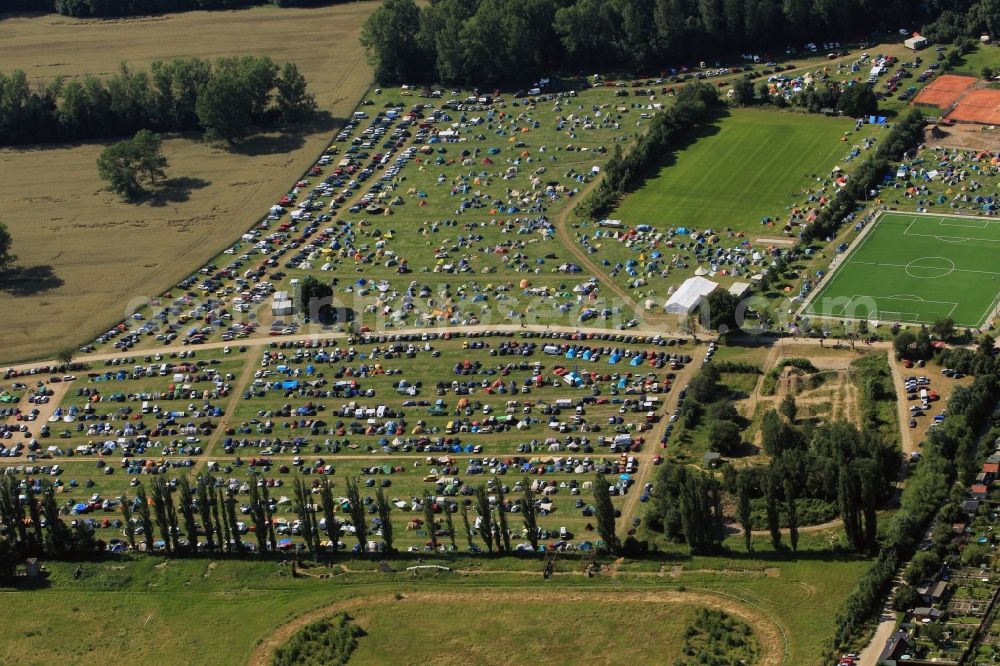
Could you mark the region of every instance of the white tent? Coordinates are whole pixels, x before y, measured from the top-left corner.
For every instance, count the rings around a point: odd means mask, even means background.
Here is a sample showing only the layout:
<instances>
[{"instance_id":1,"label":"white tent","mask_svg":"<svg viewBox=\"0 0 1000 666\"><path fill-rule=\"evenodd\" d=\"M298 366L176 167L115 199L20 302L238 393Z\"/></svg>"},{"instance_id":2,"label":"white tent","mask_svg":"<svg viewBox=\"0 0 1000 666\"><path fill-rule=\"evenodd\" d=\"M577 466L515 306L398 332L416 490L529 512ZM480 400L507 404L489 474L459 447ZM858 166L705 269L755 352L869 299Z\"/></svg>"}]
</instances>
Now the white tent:
<instances>
[{"instance_id":1,"label":"white tent","mask_svg":"<svg viewBox=\"0 0 1000 666\"><path fill-rule=\"evenodd\" d=\"M670 297L665 305L665 311L669 314L687 314L691 312L698 306L702 299L718 287L718 284L702 277L692 277L685 281Z\"/></svg>"}]
</instances>

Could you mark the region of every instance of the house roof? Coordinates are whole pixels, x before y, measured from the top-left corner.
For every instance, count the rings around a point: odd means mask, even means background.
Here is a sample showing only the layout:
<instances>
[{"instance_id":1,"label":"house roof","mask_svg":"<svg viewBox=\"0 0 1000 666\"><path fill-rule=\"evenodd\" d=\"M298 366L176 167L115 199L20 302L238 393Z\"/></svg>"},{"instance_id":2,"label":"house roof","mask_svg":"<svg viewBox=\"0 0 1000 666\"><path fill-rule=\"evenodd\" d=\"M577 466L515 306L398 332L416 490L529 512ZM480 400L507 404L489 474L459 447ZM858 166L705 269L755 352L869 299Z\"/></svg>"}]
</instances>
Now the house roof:
<instances>
[{"instance_id":1,"label":"house roof","mask_svg":"<svg viewBox=\"0 0 1000 666\"><path fill-rule=\"evenodd\" d=\"M1000 463L994 462L988 462L983 464L982 472L987 473L995 474L1000 473Z\"/></svg>"},{"instance_id":2,"label":"house roof","mask_svg":"<svg viewBox=\"0 0 1000 666\"><path fill-rule=\"evenodd\" d=\"M880 655L878 659L878 663L891 660L895 660L904 654L910 649L910 639L907 633L903 631L897 631L887 642L885 647Z\"/></svg>"}]
</instances>

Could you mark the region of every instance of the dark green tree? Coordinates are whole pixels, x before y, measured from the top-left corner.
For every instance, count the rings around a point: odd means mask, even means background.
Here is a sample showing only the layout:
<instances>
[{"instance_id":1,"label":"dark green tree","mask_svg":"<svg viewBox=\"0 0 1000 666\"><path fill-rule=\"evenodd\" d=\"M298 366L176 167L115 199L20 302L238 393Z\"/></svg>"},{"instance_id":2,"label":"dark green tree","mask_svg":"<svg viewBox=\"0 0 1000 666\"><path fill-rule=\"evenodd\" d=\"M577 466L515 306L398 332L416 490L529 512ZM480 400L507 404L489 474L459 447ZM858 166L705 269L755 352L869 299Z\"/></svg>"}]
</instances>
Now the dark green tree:
<instances>
[{"instance_id":1,"label":"dark green tree","mask_svg":"<svg viewBox=\"0 0 1000 666\"><path fill-rule=\"evenodd\" d=\"M486 546L489 553L493 553L493 542L492 513L487 489L485 484L480 484L475 491L476 502L479 519L479 534Z\"/></svg>"},{"instance_id":2,"label":"dark green tree","mask_svg":"<svg viewBox=\"0 0 1000 666\"><path fill-rule=\"evenodd\" d=\"M455 529L452 512L453 514L452 508L446 504L443 508L445 519L445 525L451 544L451 546L453 551L457 550Z\"/></svg>"},{"instance_id":3,"label":"dark green tree","mask_svg":"<svg viewBox=\"0 0 1000 666\"><path fill-rule=\"evenodd\" d=\"M209 475L202 475L197 478L196 490L197 494L197 504L199 515L206 538L208 552L213 552L222 544L217 544L215 538L212 516L212 504L209 499L208 486L210 484L214 485L214 478Z\"/></svg>"},{"instance_id":4,"label":"dark green tree","mask_svg":"<svg viewBox=\"0 0 1000 666\"><path fill-rule=\"evenodd\" d=\"M335 504L332 491L333 485L329 479L325 479L320 486L320 494L322 507L324 515L324 528L328 539L331 543L335 554L338 550L339 546L339 540L342 534L341 523L336 517ZM392 544L391 525L389 538L386 541L387 549L392 552ZM379 511L380 517L382 514L382 509L380 506Z\"/></svg>"},{"instance_id":5,"label":"dark green tree","mask_svg":"<svg viewBox=\"0 0 1000 666\"><path fill-rule=\"evenodd\" d=\"M608 551L616 554L621 551L621 545L616 532L616 523L615 510L612 503L609 483L603 474L597 473L593 486L595 515L597 522L597 529Z\"/></svg>"},{"instance_id":6,"label":"dark green tree","mask_svg":"<svg viewBox=\"0 0 1000 666\"><path fill-rule=\"evenodd\" d=\"M797 507L795 485L791 478L785 476L783 487L786 505L786 512L788 516L788 523L790 544L793 551L797 551L798 541L799 537Z\"/></svg>"},{"instance_id":7,"label":"dark green tree","mask_svg":"<svg viewBox=\"0 0 1000 666\"><path fill-rule=\"evenodd\" d=\"M468 514L468 506L463 502L460 507L463 523L463 527L468 544L470 552L473 548L473 531Z\"/></svg>"},{"instance_id":8,"label":"dark green tree","mask_svg":"<svg viewBox=\"0 0 1000 666\"><path fill-rule=\"evenodd\" d=\"M521 510L526 536L534 552L538 552L539 534L537 520L537 508L535 504L536 496L527 477L522 477L523 493Z\"/></svg>"},{"instance_id":9,"label":"dark green tree","mask_svg":"<svg viewBox=\"0 0 1000 666\"><path fill-rule=\"evenodd\" d=\"M777 478L777 474L774 467L769 468L764 480L765 502L767 524L771 539L772 545L775 550L782 549L780 524L779 503L779 498L778 493L781 481Z\"/></svg>"},{"instance_id":10,"label":"dark green tree","mask_svg":"<svg viewBox=\"0 0 1000 666\"><path fill-rule=\"evenodd\" d=\"M316 110L317 106L314 97L307 90L307 85L304 77L294 63L286 63L282 68L281 73L277 80L275 102L281 120L286 123L299 121L310 116Z\"/></svg>"},{"instance_id":11,"label":"dark green tree","mask_svg":"<svg viewBox=\"0 0 1000 666\"><path fill-rule=\"evenodd\" d=\"M385 496L383 488L379 487L376 491L375 499L376 503L376 507L380 521L382 537L385 544L386 551L389 553L395 552L393 530L391 519L392 504Z\"/></svg>"},{"instance_id":12,"label":"dark green tree","mask_svg":"<svg viewBox=\"0 0 1000 666\"><path fill-rule=\"evenodd\" d=\"M125 198L132 198L141 194L139 158L130 139L113 144L102 151L97 160L98 173L101 179L107 182L109 190Z\"/></svg>"},{"instance_id":13,"label":"dark green tree","mask_svg":"<svg viewBox=\"0 0 1000 666\"><path fill-rule=\"evenodd\" d=\"M142 535L146 552L150 554L154 553L154 526L150 510L150 501L145 489L144 485L140 483L136 489L137 509L139 516L139 524L142 529Z\"/></svg>"},{"instance_id":14,"label":"dark green tree","mask_svg":"<svg viewBox=\"0 0 1000 666\"><path fill-rule=\"evenodd\" d=\"M752 506L751 502L752 484L750 475L745 469L738 474L736 485L736 514L743 531L744 542L746 551L750 553L753 549L752 544Z\"/></svg>"},{"instance_id":15,"label":"dark green tree","mask_svg":"<svg viewBox=\"0 0 1000 666\"><path fill-rule=\"evenodd\" d=\"M427 55L421 45L419 37L420 25L420 10L414 0L385 0L369 17L362 28L361 43L373 68L376 80L382 83L399 83L417 80L426 76Z\"/></svg>"},{"instance_id":16,"label":"dark green tree","mask_svg":"<svg viewBox=\"0 0 1000 666\"><path fill-rule=\"evenodd\" d=\"M188 542L188 550L192 553L198 553L198 528L195 513L194 498L189 479L187 476L182 476L179 481L178 485L179 493L179 505L180 511L185 527L185 531Z\"/></svg>"},{"instance_id":17,"label":"dark green tree","mask_svg":"<svg viewBox=\"0 0 1000 666\"><path fill-rule=\"evenodd\" d=\"M510 531L507 516L508 510L503 485L498 479L496 484L497 506L497 520L498 528L502 538L504 550L508 552L511 550L510 537Z\"/></svg>"},{"instance_id":18,"label":"dark green tree","mask_svg":"<svg viewBox=\"0 0 1000 666\"><path fill-rule=\"evenodd\" d=\"M6 271L12 267L17 259L16 255L11 252L13 241L11 234L4 223L0 222L0 272Z\"/></svg>"},{"instance_id":19,"label":"dark green tree","mask_svg":"<svg viewBox=\"0 0 1000 666\"><path fill-rule=\"evenodd\" d=\"M364 506L361 496L359 486L356 478L348 477L346 484L346 494L349 505L349 509L361 553L367 553L368 548L367 539L367 524Z\"/></svg>"},{"instance_id":20,"label":"dark green tree","mask_svg":"<svg viewBox=\"0 0 1000 666\"><path fill-rule=\"evenodd\" d=\"M157 180L165 177L165 170L168 165L167 159L162 152L162 140L161 136L148 130L142 129L137 132L131 141L136 161L136 168L139 174L147 179L151 185L155 185Z\"/></svg>"},{"instance_id":21,"label":"dark green tree","mask_svg":"<svg viewBox=\"0 0 1000 666\"><path fill-rule=\"evenodd\" d=\"M797 407L795 399L791 393L787 393L783 399L779 406L782 415L787 419L789 423L794 424L797 414Z\"/></svg>"}]
</instances>

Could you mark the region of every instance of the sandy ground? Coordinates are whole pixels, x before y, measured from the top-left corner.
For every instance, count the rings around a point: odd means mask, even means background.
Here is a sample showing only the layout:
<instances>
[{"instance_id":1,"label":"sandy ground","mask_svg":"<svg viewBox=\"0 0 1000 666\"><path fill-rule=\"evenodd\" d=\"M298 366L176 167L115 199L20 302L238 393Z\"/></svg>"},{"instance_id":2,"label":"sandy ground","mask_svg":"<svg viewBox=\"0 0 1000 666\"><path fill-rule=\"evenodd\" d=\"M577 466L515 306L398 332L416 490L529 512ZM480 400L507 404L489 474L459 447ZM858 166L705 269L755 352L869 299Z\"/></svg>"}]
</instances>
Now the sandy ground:
<instances>
[{"instance_id":1,"label":"sandy ground","mask_svg":"<svg viewBox=\"0 0 1000 666\"><path fill-rule=\"evenodd\" d=\"M925 130L924 141L928 146L942 146L946 147L995 151L1000 151L1000 129L980 125L966 124L956 124L948 127L930 126Z\"/></svg>"}]
</instances>

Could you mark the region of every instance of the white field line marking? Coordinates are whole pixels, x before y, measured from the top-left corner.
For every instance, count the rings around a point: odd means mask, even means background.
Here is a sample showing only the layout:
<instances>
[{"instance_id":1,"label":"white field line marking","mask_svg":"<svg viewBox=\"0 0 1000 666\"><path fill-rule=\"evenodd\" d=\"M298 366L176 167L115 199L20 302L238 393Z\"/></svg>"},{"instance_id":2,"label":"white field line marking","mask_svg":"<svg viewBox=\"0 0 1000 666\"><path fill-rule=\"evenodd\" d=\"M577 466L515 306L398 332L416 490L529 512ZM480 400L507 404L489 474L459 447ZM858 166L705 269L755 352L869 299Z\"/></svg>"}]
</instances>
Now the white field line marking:
<instances>
[{"instance_id":1,"label":"white field line marking","mask_svg":"<svg viewBox=\"0 0 1000 666\"><path fill-rule=\"evenodd\" d=\"M870 265L884 267L907 268L909 264L905 265L893 264L881 262L860 262L854 262L863 265ZM989 275L997 275L998 271L991 271L955 268L950 271L953 272L960 272L977 273ZM918 266L915 268L937 268L935 267L924 267ZM925 278L928 279L940 279L938 278ZM942 268L941 270L946 270Z\"/></svg>"}]
</instances>

